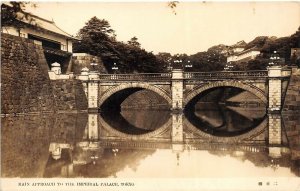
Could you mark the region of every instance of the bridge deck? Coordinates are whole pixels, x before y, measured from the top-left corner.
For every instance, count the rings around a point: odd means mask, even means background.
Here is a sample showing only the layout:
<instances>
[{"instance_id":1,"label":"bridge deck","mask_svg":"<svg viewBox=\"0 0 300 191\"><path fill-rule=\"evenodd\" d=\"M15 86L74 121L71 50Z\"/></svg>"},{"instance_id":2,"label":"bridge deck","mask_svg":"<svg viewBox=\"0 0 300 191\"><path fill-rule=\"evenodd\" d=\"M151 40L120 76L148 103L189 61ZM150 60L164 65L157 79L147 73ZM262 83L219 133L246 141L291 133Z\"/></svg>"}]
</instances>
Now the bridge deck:
<instances>
[{"instance_id":1,"label":"bridge deck","mask_svg":"<svg viewBox=\"0 0 300 191\"><path fill-rule=\"evenodd\" d=\"M203 80L224 79L264 79L268 77L268 71L266 70L254 70L252 71L230 71L208 72L184 72L183 75L183 79L188 80ZM172 73L141 73L137 74L100 74L99 76L99 80L102 81L112 80L115 81L170 81L172 78Z\"/></svg>"}]
</instances>

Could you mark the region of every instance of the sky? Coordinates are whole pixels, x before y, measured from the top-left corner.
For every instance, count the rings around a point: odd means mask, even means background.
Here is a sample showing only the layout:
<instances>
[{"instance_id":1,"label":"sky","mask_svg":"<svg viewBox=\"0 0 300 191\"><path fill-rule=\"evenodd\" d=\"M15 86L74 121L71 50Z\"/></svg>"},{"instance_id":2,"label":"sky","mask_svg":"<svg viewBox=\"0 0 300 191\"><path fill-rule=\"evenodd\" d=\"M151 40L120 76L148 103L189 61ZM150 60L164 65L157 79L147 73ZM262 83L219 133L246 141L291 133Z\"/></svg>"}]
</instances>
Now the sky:
<instances>
[{"instance_id":1,"label":"sky","mask_svg":"<svg viewBox=\"0 0 300 191\"><path fill-rule=\"evenodd\" d=\"M175 9L176 16L167 5L167 2L93 2L86 3L79 2L37 2L37 8L27 8L28 11L41 17L55 21L56 25L70 34L75 35L85 24L88 20L94 16L109 21L111 28L115 30L117 35L117 40L126 42L135 35L143 48L154 53L163 52L169 52L173 54L179 53L194 54L201 51L205 51L212 46L220 44L232 45L241 40L248 42L259 36L275 36L279 37L288 36L296 32L300 24L300 2L193 2L180 2Z\"/></svg>"}]
</instances>

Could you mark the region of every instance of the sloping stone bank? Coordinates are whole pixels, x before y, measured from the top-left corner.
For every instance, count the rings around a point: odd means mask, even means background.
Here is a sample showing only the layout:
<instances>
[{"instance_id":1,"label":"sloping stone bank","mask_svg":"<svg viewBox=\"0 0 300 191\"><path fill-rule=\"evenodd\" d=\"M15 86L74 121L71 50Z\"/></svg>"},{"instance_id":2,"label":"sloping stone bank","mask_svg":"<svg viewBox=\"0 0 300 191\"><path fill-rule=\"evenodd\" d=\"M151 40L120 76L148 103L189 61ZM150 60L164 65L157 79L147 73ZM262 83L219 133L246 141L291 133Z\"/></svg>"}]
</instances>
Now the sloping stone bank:
<instances>
[{"instance_id":1,"label":"sloping stone bank","mask_svg":"<svg viewBox=\"0 0 300 191\"><path fill-rule=\"evenodd\" d=\"M23 113L45 111L49 111L53 112L55 108L53 104L55 101L52 93L52 89L48 75L48 67L44 55L42 47L33 43L31 40L18 37L6 34L2 34L1 41L1 114L12 113Z\"/></svg>"},{"instance_id":2,"label":"sloping stone bank","mask_svg":"<svg viewBox=\"0 0 300 191\"><path fill-rule=\"evenodd\" d=\"M70 111L87 110L87 100L84 93L82 85L78 80L66 80L50 81L48 74L48 66L44 54L42 46L36 44L31 40L6 34L2 34L1 41L1 115L12 114L12 115L19 114L46 112L52 113L59 110Z\"/></svg>"},{"instance_id":3,"label":"sloping stone bank","mask_svg":"<svg viewBox=\"0 0 300 191\"><path fill-rule=\"evenodd\" d=\"M80 110L87 110L88 105L87 100L87 99L83 90L83 87L81 82L77 80L54 80L56 81L51 81L51 84L53 88L53 94L56 101L56 106L57 110L61 111Z\"/></svg>"},{"instance_id":4,"label":"sloping stone bank","mask_svg":"<svg viewBox=\"0 0 300 191\"><path fill-rule=\"evenodd\" d=\"M300 69L294 68L292 72L292 76L291 76L289 84L287 90L284 103L283 109L283 113L296 113L294 112L300 113Z\"/></svg>"},{"instance_id":5,"label":"sloping stone bank","mask_svg":"<svg viewBox=\"0 0 300 191\"><path fill-rule=\"evenodd\" d=\"M71 64L70 66L69 64L68 70L69 72L73 72L75 74L80 74L82 68L86 67L90 70L95 70L101 73L107 73L106 69L101 59L102 58L85 53L73 53ZM94 69L91 67L90 63L95 63L97 64Z\"/></svg>"}]
</instances>

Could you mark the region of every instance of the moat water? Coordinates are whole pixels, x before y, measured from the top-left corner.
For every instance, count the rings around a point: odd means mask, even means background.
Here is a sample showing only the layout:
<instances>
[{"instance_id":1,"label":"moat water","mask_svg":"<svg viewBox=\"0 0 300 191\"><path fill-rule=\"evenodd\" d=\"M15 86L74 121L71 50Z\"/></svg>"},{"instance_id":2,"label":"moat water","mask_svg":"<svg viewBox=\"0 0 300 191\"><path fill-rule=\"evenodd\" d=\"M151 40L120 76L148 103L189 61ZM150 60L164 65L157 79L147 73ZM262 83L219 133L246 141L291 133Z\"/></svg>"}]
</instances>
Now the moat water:
<instances>
[{"instance_id":1,"label":"moat water","mask_svg":"<svg viewBox=\"0 0 300 191\"><path fill-rule=\"evenodd\" d=\"M111 113L89 114L85 113L73 114L42 115L1 118L1 153L2 177L127 177L165 177L169 178L176 177L212 178L217 177L300 177L300 152L299 135L295 136L295 132L300 130L300 122L298 116L277 116L282 126L282 144L272 148L268 144L268 117L264 108L251 108L227 106L221 105L217 106L210 103L192 112L180 113L174 113L164 110L123 110L119 113ZM262 129L260 134L238 144L230 142L224 143L217 142L218 138L222 139L238 137L248 133L258 128Z\"/></svg>"}]
</instances>

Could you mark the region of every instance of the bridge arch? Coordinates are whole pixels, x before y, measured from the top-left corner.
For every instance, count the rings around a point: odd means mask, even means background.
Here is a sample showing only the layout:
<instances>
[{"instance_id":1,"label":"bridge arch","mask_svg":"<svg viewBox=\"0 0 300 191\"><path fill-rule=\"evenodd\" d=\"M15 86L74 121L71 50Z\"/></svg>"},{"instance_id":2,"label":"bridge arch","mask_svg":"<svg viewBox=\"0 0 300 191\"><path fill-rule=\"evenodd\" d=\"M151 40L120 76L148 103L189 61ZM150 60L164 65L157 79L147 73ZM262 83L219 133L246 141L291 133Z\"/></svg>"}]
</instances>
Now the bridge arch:
<instances>
[{"instance_id":1,"label":"bridge arch","mask_svg":"<svg viewBox=\"0 0 300 191\"><path fill-rule=\"evenodd\" d=\"M164 90L163 89L156 86L144 83L131 83L127 84L122 84L115 87L111 88L104 93L100 98L98 104L99 109L105 101L116 93L121 91L124 90L132 88L139 88L146 89L152 91L156 93L162 97L167 101L170 106L172 105L172 100L169 94Z\"/></svg>"},{"instance_id":2,"label":"bridge arch","mask_svg":"<svg viewBox=\"0 0 300 191\"><path fill-rule=\"evenodd\" d=\"M260 89L255 86L250 84L237 81L217 81L213 82L210 82L207 84L199 86L188 92L187 95L184 96L184 107L193 99L198 95L205 91L213 88L222 87L234 87L242 89L247 91L258 97L261 101L267 105L268 101L268 99L264 92Z\"/></svg>"}]
</instances>

